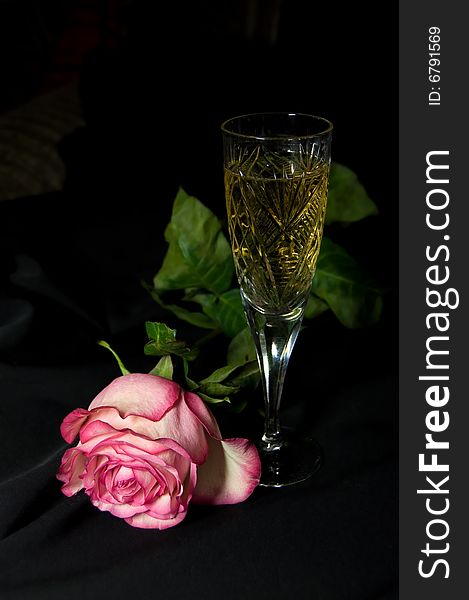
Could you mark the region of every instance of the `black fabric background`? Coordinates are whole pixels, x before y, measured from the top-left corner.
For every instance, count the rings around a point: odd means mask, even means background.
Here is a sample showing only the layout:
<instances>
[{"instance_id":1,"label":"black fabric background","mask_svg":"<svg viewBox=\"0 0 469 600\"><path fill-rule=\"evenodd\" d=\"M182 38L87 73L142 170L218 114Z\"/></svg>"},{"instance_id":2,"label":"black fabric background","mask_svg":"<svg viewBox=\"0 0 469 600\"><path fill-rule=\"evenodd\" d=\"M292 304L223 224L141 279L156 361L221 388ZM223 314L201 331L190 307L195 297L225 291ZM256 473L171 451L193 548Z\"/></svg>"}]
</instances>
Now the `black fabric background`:
<instances>
[{"instance_id":1,"label":"black fabric background","mask_svg":"<svg viewBox=\"0 0 469 600\"><path fill-rule=\"evenodd\" d=\"M248 42L219 33L226 22L210 21L210 2L185 14L186 3L154 8L135 2L127 44L111 51L98 47L84 62L79 86L87 126L62 141L60 148L69 170L63 192L0 203L1 299L20 300L33 311L27 332L7 328L9 319L3 321L0 371L0 596L10 600L114 597L209 598L290 598L326 600L386 600L397 597L397 452L396 161L395 51L394 16L383 10L371 26L367 6L321 7L293 1L283 10L277 45ZM154 364L143 353L145 319L176 323L150 300L140 281L152 279L165 252L163 233L178 185L182 185L224 217L219 124L223 118L249 110L292 110L323 114L335 122L334 159L355 169L381 213L347 228L334 227L328 232L388 287L381 323L365 330L347 331L329 313L307 323L298 340L287 377L282 408L284 422L315 435L324 450L324 467L314 478L298 486L279 490L258 489L243 505L210 508L191 505L186 520L176 527L162 532L137 530L92 506L83 494L67 500L54 476L66 446L59 434L60 421L73 407L87 406L96 393L120 373L111 356L95 342L103 338L116 348L131 370L147 372ZM216 411L224 436L259 433L258 398L253 397L247 410L238 416ZM203 359L212 366L218 350Z\"/></svg>"}]
</instances>

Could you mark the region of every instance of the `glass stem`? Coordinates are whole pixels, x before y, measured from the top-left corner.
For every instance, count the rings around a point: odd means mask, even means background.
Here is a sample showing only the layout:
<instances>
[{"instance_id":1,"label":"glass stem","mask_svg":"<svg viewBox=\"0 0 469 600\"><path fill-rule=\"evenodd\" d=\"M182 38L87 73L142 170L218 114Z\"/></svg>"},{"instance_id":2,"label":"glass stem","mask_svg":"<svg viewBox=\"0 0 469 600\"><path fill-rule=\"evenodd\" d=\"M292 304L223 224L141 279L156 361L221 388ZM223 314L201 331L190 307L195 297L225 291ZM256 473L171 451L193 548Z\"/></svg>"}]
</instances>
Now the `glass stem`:
<instances>
[{"instance_id":1,"label":"glass stem","mask_svg":"<svg viewBox=\"0 0 469 600\"><path fill-rule=\"evenodd\" d=\"M279 416L279 409L284 381L291 353L298 335L304 312L304 305L287 314L277 315L265 314L255 309L248 301L244 299L244 307L256 347L258 361L261 373L265 405L265 417L264 432L261 445L265 451L280 449L282 442L282 437Z\"/></svg>"}]
</instances>

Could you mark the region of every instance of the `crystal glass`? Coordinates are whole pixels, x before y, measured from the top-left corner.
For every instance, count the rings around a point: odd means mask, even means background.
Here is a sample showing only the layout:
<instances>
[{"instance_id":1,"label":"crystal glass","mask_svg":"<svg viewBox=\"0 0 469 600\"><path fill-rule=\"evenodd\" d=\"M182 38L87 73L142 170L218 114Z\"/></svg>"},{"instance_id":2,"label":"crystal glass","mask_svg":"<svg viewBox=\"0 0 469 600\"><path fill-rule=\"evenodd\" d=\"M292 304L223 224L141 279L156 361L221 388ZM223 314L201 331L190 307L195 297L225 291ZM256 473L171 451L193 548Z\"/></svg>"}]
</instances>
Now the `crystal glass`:
<instances>
[{"instance_id":1,"label":"crystal glass","mask_svg":"<svg viewBox=\"0 0 469 600\"><path fill-rule=\"evenodd\" d=\"M244 308L255 344L262 378L265 404L265 424L262 438L258 443L262 464L261 485L279 487L305 480L320 467L322 451L313 439L300 436L280 426L279 411L283 385L291 353L299 332L319 253L326 209L329 175L332 125L327 119L305 114L279 113L258 113L231 118L222 124L224 155L224 180L230 240Z\"/></svg>"}]
</instances>

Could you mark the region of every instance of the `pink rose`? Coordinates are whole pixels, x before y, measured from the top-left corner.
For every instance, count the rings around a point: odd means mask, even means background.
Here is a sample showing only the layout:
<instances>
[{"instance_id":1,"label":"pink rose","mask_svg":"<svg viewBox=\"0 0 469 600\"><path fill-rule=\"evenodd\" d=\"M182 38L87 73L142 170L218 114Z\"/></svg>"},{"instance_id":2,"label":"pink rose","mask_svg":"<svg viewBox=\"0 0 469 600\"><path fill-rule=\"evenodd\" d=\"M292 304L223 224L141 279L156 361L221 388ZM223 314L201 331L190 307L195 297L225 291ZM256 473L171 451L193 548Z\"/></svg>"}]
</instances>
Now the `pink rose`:
<instances>
[{"instance_id":1,"label":"pink rose","mask_svg":"<svg viewBox=\"0 0 469 600\"><path fill-rule=\"evenodd\" d=\"M164 529L174 526L184 519L190 501L206 504L233 504L246 500L260 481L260 460L255 446L247 440L239 438L223 440L215 419L205 403L195 394L184 390L175 382L150 374L129 374L116 379L96 396L87 410L77 408L66 417L61 426L61 433L66 442L71 443L79 434L79 444L65 452L57 476L64 484L61 491L69 497L83 489L97 508L122 518L135 527Z\"/></svg>"}]
</instances>

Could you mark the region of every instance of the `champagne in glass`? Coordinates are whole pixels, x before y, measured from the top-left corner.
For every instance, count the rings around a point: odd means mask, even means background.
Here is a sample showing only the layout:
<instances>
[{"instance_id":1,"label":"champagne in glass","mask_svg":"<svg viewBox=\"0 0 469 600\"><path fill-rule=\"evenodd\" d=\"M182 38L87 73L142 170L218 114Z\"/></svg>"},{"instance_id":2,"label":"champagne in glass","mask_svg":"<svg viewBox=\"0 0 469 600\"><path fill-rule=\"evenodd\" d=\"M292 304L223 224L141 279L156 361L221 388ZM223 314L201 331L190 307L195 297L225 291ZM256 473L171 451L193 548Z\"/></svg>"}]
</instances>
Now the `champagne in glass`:
<instances>
[{"instance_id":1,"label":"champagne in glass","mask_svg":"<svg viewBox=\"0 0 469 600\"><path fill-rule=\"evenodd\" d=\"M289 360L301 323L319 253L326 208L330 161L331 123L325 119L302 114L266 113L240 116L230 119L223 124L225 183L226 203L231 244L244 307L255 343L262 377L265 403L265 421L264 434L259 444L263 467L261 484L278 487L304 480L317 470L320 464L320 450L313 440L292 435L279 426L279 409L283 384Z\"/></svg>"}]
</instances>

